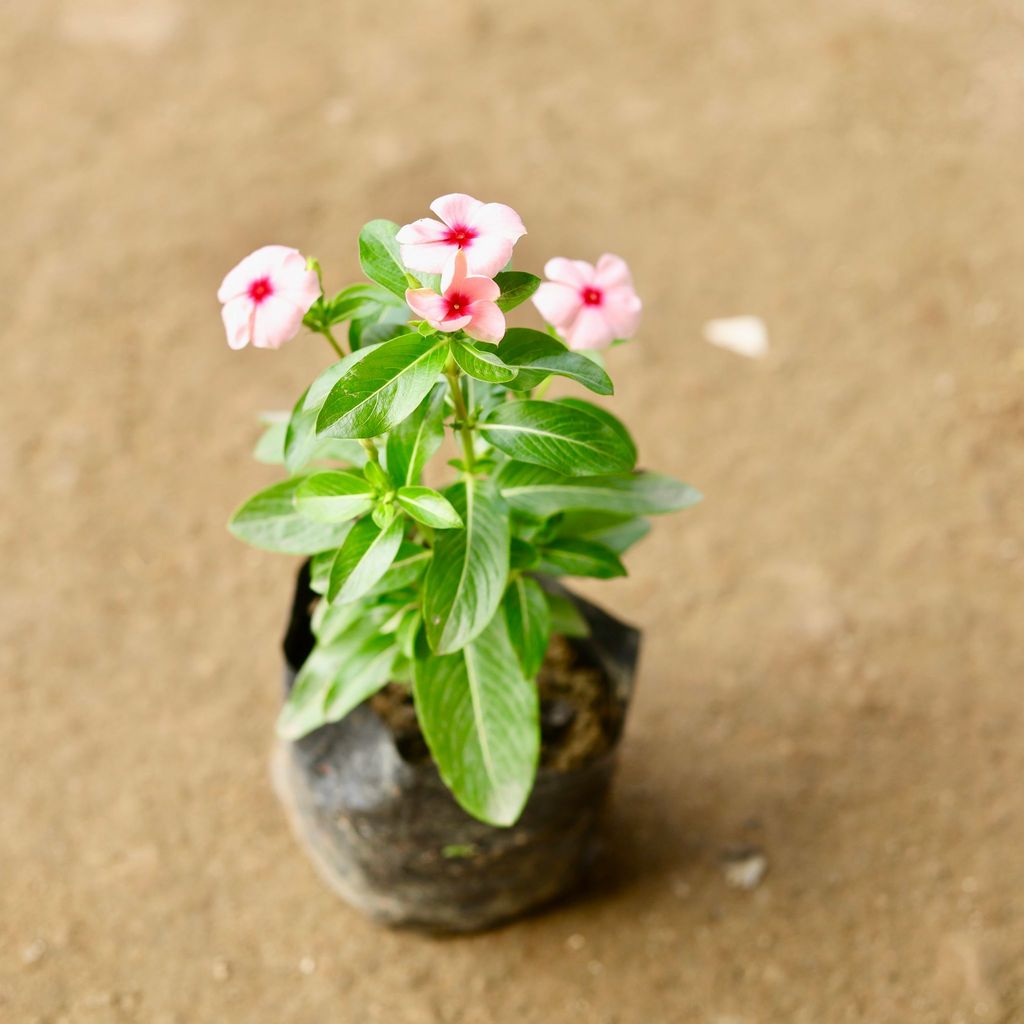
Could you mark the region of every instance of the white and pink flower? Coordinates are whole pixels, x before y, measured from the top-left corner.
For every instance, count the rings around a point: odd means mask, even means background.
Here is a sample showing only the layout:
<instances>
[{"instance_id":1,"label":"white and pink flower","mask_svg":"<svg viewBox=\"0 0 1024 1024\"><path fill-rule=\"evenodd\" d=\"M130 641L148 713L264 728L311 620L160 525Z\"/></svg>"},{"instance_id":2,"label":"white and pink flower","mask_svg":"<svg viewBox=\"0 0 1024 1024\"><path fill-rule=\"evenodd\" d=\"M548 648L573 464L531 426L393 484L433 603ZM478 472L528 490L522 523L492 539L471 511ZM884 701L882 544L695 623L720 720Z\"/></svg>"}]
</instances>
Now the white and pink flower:
<instances>
[{"instance_id":1,"label":"white and pink flower","mask_svg":"<svg viewBox=\"0 0 1024 1024\"><path fill-rule=\"evenodd\" d=\"M402 227L396 236L400 246L402 261L409 270L442 274L451 264L456 253L462 252L466 258L469 276L492 277L509 262L515 242L527 232L518 214L506 204L484 203L467 195L456 193L439 197L429 207L441 219L422 218Z\"/></svg>"},{"instance_id":2,"label":"white and pink flower","mask_svg":"<svg viewBox=\"0 0 1024 1024\"><path fill-rule=\"evenodd\" d=\"M278 348L297 334L304 316L321 293L316 273L306 268L306 259L295 249L278 245L269 245L258 249L245 258L226 275L218 291L218 299L223 304L222 315L229 346L238 350L249 344L259 348Z\"/></svg>"},{"instance_id":3,"label":"white and pink flower","mask_svg":"<svg viewBox=\"0 0 1024 1024\"><path fill-rule=\"evenodd\" d=\"M441 283L442 295L428 288L408 289L405 296L407 304L414 313L427 321L434 329L446 332L462 331L478 341L499 342L505 333L505 317L495 302L500 294L500 287L489 277L467 274L467 255L458 250L453 261L444 271Z\"/></svg>"},{"instance_id":4,"label":"white and pink flower","mask_svg":"<svg viewBox=\"0 0 1024 1024\"><path fill-rule=\"evenodd\" d=\"M583 261L558 258L550 259L545 266L546 281L540 285L532 300L544 319L562 334L570 348L576 350L605 348L614 340L630 338L635 332L639 322L642 304L634 289L628 265L620 257L604 253L595 266Z\"/></svg>"}]
</instances>

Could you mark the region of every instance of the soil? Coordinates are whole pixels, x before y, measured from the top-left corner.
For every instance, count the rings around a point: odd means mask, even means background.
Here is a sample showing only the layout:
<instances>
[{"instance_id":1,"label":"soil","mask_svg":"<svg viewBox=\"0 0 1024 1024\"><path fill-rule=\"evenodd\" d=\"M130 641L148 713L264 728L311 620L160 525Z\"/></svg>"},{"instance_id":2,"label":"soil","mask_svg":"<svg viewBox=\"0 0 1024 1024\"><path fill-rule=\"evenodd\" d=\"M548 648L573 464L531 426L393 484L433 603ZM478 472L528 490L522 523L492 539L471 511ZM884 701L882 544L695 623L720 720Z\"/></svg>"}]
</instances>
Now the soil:
<instances>
[{"instance_id":1,"label":"soil","mask_svg":"<svg viewBox=\"0 0 1024 1024\"><path fill-rule=\"evenodd\" d=\"M586 765L607 751L621 731L622 718L612 698L611 684L606 675L585 658L585 654L569 639L556 634L552 639L537 679L539 697L542 742L540 760L541 767L558 772L567 772ZM372 708L385 721L395 737L397 747L404 760L414 763L428 759L430 755L418 721L409 687L392 682L371 699Z\"/></svg>"},{"instance_id":2,"label":"soil","mask_svg":"<svg viewBox=\"0 0 1024 1024\"><path fill-rule=\"evenodd\" d=\"M251 0L36 0L0 4L0 282L0 566L0 1019L6 1024L313 1024L324 1021L401 1024L1016 1024L1024 1018L1024 369L1021 10L1007 0L838 0L454 3L253 4ZM526 220L516 264L537 271L549 256L626 256L646 306L638 340L607 353L617 391L607 405L630 424L644 463L698 485L706 502L655 529L626 559L630 576L577 589L644 631L644 648L595 883L584 897L491 934L442 942L375 928L328 893L294 842L268 780L269 741L280 698L280 635L294 583L296 561L244 548L223 529L234 505L278 474L248 459L259 411L287 409L331 354L316 338L274 352L227 349L214 294L224 272L255 246L277 241L319 256L333 290L358 278L355 232L371 216L408 222L453 189L512 204ZM746 313L764 318L771 348L750 361L702 340L707 320Z\"/></svg>"}]
</instances>

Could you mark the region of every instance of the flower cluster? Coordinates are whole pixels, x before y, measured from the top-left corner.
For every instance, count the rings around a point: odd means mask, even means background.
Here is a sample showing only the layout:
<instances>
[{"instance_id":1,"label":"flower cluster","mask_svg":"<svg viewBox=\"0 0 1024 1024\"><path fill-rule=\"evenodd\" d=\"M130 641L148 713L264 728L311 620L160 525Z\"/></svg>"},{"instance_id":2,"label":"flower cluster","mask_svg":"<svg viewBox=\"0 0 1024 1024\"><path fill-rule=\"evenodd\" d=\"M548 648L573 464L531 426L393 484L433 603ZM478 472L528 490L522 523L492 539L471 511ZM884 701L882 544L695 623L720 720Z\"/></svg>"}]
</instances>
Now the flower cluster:
<instances>
[{"instance_id":1,"label":"flower cluster","mask_svg":"<svg viewBox=\"0 0 1024 1024\"><path fill-rule=\"evenodd\" d=\"M498 302L502 290L494 279L510 261L516 242L527 233L518 212L503 203L484 203L465 194L455 193L437 198L430 207L439 219L421 218L401 227L395 236L405 270L440 276L439 291L429 287L408 287L405 292L406 305L434 329L446 333L463 332L474 340L498 344L506 332L506 320ZM545 265L546 278L531 299L543 318L571 350L601 349L635 334L642 309L626 262L617 256L604 253L594 265L581 260L553 258ZM322 293L315 273L295 249L273 245L256 250L227 274L218 293L230 347L278 347L296 335L304 318Z\"/></svg>"}]
</instances>

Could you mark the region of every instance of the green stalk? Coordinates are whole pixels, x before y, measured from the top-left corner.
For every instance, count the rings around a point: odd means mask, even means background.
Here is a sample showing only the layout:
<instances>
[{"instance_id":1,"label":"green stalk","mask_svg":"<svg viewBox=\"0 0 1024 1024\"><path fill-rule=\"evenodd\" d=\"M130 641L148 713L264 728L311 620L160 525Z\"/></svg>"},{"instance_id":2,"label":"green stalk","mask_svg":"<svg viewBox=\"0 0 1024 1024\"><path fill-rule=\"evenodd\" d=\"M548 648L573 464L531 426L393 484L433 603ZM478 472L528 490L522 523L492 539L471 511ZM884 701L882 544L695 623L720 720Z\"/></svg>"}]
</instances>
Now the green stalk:
<instances>
[{"instance_id":1,"label":"green stalk","mask_svg":"<svg viewBox=\"0 0 1024 1024\"><path fill-rule=\"evenodd\" d=\"M467 473L472 473L475 466L475 460L472 428L469 423L469 414L466 407L459 381L461 371L450 357L445 370L457 416L460 423L460 433Z\"/></svg>"},{"instance_id":2,"label":"green stalk","mask_svg":"<svg viewBox=\"0 0 1024 1024\"><path fill-rule=\"evenodd\" d=\"M343 358L345 354L333 334L329 325L324 324L321 332L340 358Z\"/></svg>"},{"instance_id":3,"label":"green stalk","mask_svg":"<svg viewBox=\"0 0 1024 1024\"><path fill-rule=\"evenodd\" d=\"M370 461L380 466L380 462L378 450L376 445L372 439L366 438L360 438L359 442L364 449Z\"/></svg>"}]
</instances>

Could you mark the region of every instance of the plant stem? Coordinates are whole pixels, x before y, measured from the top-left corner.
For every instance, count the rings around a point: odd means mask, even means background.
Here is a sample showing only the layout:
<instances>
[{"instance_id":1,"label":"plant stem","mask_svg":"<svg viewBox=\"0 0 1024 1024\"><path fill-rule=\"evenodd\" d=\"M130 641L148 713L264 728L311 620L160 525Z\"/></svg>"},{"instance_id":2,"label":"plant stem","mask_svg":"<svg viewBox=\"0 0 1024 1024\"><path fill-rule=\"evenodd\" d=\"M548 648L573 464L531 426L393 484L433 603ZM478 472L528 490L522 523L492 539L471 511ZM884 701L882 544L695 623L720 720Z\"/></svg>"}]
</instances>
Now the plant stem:
<instances>
[{"instance_id":1,"label":"plant stem","mask_svg":"<svg viewBox=\"0 0 1024 1024\"><path fill-rule=\"evenodd\" d=\"M329 326L325 324L322 328L322 333L331 346L333 347L339 358L343 358L345 354L344 352L335 338Z\"/></svg>"},{"instance_id":2,"label":"plant stem","mask_svg":"<svg viewBox=\"0 0 1024 1024\"><path fill-rule=\"evenodd\" d=\"M467 473L472 473L475 465L472 428L469 423L469 414L463 397L459 379L460 375L459 369L451 359L445 370L453 400L457 417L460 423L460 432Z\"/></svg>"},{"instance_id":3,"label":"plant stem","mask_svg":"<svg viewBox=\"0 0 1024 1024\"><path fill-rule=\"evenodd\" d=\"M359 442L366 452L369 460L375 463L379 466L380 462L378 450L373 440L368 438L360 438Z\"/></svg>"}]
</instances>

